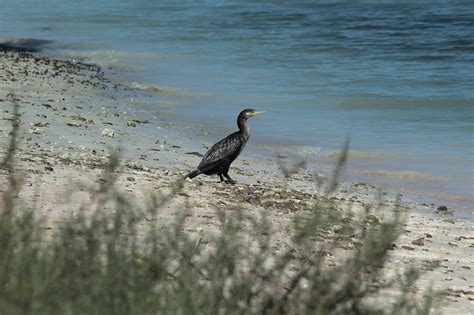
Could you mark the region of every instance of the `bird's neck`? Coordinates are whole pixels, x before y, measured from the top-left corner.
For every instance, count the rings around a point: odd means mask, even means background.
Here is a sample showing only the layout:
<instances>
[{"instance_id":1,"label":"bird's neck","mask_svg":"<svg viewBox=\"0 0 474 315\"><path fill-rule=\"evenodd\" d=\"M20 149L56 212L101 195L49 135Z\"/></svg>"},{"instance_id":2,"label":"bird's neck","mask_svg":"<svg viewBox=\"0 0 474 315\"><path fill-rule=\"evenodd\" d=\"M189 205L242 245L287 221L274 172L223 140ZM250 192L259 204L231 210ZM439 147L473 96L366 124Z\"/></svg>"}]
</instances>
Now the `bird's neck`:
<instances>
[{"instance_id":1,"label":"bird's neck","mask_svg":"<svg viewBox=\"0 0 474 315\"><path fill-rule=\"evenodd\" d=\"M250 134L250 130L247 125L247 119L244 118L239 116L237 123L239 130L244 134L248 135Z\"/></svg>"}]
</instances>

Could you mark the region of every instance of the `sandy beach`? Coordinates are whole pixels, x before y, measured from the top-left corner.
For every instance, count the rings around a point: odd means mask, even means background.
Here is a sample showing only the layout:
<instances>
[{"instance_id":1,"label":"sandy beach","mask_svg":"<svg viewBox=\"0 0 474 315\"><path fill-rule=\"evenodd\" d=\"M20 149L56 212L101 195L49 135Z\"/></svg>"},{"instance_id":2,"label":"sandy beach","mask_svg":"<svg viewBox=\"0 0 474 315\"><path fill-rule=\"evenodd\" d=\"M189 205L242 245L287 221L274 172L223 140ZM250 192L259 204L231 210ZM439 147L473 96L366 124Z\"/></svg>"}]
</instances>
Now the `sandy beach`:
<instances>
[{"instance_id":1,"label":"sandy beach","mask_svg":"<svg viewBox=\"0 0 474 315\"><path fill-rule=\"evenodd\" d=\"M11 128L12 101L20 105L21 123L16 167L24 180L23 194L47 219L45 228L54 236L56 223L67 219L89 196L76 188L78 183L97 186L100 182L101 166L107 162L110 148L120 149L121 169L118 186L139 205L149 191L167 191L175 182L199 163L201 156L211 144L204 135L204 126L187 126L174 121L168 112L157 109L155 116L150 118L137 104L146 99L146 93L109 79L100 67L74 60L57 60L38 54L5 50L0 50L0 99L1 109L0 130L1 154L3 155ZM375 204L380 195L377 187L366 183L343 183L338 191L327 197L315 183L318 175L302 170L287 180L281 173L276 158L248 156L244 152L231 168L232 176L238 181L237 186L219 183L217 177L201 176L185 182L185 187L157 218L144 218L141 224L163 226L172 222L176 210L188 204L193 210L192 218L186 227L186 232L201 237L204 243L207 236L218 228L216 208L231 211L239 207L250 213L266 213L274 224L276 236L275 251L286 243L285 227L299 211L303 211L315 199L333 203L340 209L361 209L367 204ZM402 207L410 212L403 234L394 245L388 264L389 270L395 274L407 266L416 266L424 270L418 286L422 290L431 287L447 292L439 310L444 314L474 314L474 233L473 222L456 218L453 214L457 209L443 209L442 205L406 203L402 201ZM393 195L382 195L383 207L388 212L396 201ZM1 173L0 182L5 183L5 174ZM160 115L168 115L166 120Z\"/></svg>"}]
</instances>

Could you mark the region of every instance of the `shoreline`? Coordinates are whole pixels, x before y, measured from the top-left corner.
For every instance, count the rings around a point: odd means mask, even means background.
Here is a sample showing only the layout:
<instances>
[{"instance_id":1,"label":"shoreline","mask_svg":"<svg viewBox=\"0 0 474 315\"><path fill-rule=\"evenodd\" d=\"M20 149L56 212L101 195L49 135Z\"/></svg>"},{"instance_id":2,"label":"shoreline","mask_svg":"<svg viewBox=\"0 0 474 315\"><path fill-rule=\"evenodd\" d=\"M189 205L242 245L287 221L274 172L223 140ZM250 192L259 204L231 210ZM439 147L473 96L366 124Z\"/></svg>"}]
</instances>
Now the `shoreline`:
<instances>
[{"instance_id":1,"label":"shoreline","mask_svg":"<svg viewBox=\"0 0 474 315\"><path fill-rule=\"evenodd\" d=\"M354 184L362 183L373 184L392 194L401 194L405 199L436 211L437 206L445 206L455 210L455 215L463 219L474 220L474 197L468 188L470 184L464 180L453 180L461 167L455 168L456 162L446 162L446 171L441 172L435 171L443 168L431 166L427 168L420 164L418 160L412 156L401 157L399 152L369 150L351 146L349 162L346 168L345 180ZM203 144L217 141L224 135L234 131L235 117L224 114L221 109L214 113L201 113L196 107L202 100L195 104L190 98L200 95L199 91L184 90L178 87L156 85L147 81L142 81L139 69L134 69L130 64L124 65L117 62L107 63L105 59L94 59L94 53L90 52L69 50L46 45L44 50L40 50L42 46L31 46L33 51L39 51L46 56L53 59L82 61L95 60L100 64L102 73L124 89L136 92L138 96L128 98L128 111L143 111L144 119L159 115L161 120L166 120L176 129L189 134L191 138L199 137ZM315 145L288 139L284 140L274 137L263 137L260 131L256 130L245 152L248 156L253 155L259 160L267 159L270 164L281 156L288 157L294 160L307 159L307 168L314 172L323 172L327 174L331 172L339 151L338 142L342 146L344 139L339 139L335 145L325 145L323 150L319 143ZM42 44L41 40L32 39L22 40L12 40L11 43ZM252 129L260 128L260 124L268 124L268 118L260 122L253 122ZM22 50L29 49L30 46L21 46ZM192 146L195 142L191 139L188 143ZM118 92L121 98L126 97ZM199 152L205 152L205 148Z\"/></svg>"},{"instance_id":2,"label":"shoreline","mask_svg":"<svg viewBox=\"0 0 474 315\"><path fill-rule=\"evenodd\" d=\"M195 152L203 152L209 143L204 129L189 126L185 127L168 119L162 119L158 113L152 120L141 111L129 104L129 100L147 96L142 92L111 81L103 75L99 67L81 62L59 61L36 54L0 51L3 68L0 72L0 85L5 94L1 97L2 111L0 126L2 137L2 149L10 131L11 103L6 94L13 93L20 107L21 121L17 167L25 174L24 195L34 198L54 230L54 221L64 220L73 208L58 208L58 187L68 187L71 183L89 181L99 176L100 166L107 161L107 147L121 147L123 170L118 184L128 193L141 197L146 191L167 187L197 164L201 158ZM450 289L447 300L442 307L442 312L468 314L474 303L474 278L471 267L474 263L474 233L471 221L457 218L442 210L436 215L437 206L403 202L403 207L411 212L406 229L395 246L389 265L394 272L404 266L412 265L421 266L426 271L419 284L426 288L432 283L435 289ZM291 177L287 183L280 174L274 160L259 160L258 156L244 154L232 168L239 185L233 186L218 184L216 178L202 176L186 183L183 195L178 196L176 203L190 202L196 210L194 217L196 221L191 233L198 233L204 229L213 229L212 221L216 214L211 210L215 205L229 210L236 204L243 204L249 211L264 208L274 209L274 220L290 220L294 213L304 208L312 198L325 198L314 185L314 176L308 173ZM339 192L326 199L342 208L363 206L375 202L380 193L375 185L343 183ZM396 201L395 195L386 195L382 197L388 208ZM70 207L80 205L82 195L72 195ZM171 218L174 209L171 205L166 217ZM420 238L424 241L422 246L412 244Z\"/></svg>"},{"instance_id":3,"label":"shoreline","mask_svg":"<svg viewBox=\"0 0 474 315\"><path fill-rule=\"evenodd\" d=\"M462 219L474 220L474 197L467 187L465 181L453 181L454 175L449 171L439 173L433 168L426 168L413 156L402 157L399 152L360 149L356 146L351 146L349 162L343 179L355 185L361 183L373 184L394 195L399 194L412 203L416 203L434 212L438 206L446 206L454 211L455 215ZM195 104L186 98L201 92L184 90L178 87L160 86L139 80L140 75L127 73L125 68L115 64L109 67L104 64L106 75L126 88L136 91L139 96L129 100L136 106L131 106L131 110L144 112L148 119L156 114L184 133L189 133L190 138L199 137L203 144L215 142L223 136L234 131L235 117L223 114L221 109L216 113L200 113L196 108L200 103ZM313 172L331 173L340 149L339 145L319 146L288 139L282 139L272 136L264 137L258 129L261 123L268 123L265 119L260 122L251 122L252 129L256 129L245 152L247 156L252 156L259 160L266 160L270 164L282 156L294 160L307 159L307 168ZM60 50L54 53L46 52L50 56L69 59L77 56L78 60L90 60L89 54L83 55L80 51L75 54L70 51L63 56ZM451 169L455 162L447 162ZM192 146L195 142L191 139L188 143ZM341 137L340 146L345 141ZM206 152L205 148L199 152Z\"/></svg>"}]
</instances>

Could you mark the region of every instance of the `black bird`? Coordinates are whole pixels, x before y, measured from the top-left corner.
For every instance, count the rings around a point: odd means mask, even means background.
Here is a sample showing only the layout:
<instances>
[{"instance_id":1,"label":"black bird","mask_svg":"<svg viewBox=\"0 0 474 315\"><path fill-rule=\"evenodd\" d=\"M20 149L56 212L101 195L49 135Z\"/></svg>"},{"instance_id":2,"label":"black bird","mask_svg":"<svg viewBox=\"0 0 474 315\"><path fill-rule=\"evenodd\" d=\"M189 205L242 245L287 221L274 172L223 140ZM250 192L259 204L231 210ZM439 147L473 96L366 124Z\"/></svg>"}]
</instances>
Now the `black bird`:
<instances>
[{"instance_id":1,"label":"black bird","mask_svg":"<svg viewBox=\"0 0 474 315\"><path fill-rule=\"evenodd\" d=\"M229 168L231 164L239 155L244 148L250 136L250 131L247 125L247 120L264 111L257 111L254 109L245 109L238 115L237 124L240 129L213 145L203 157L196 170L193 171L186 175L187 178L193 178L200 174L210 175L217 174L220 176L221 181L225 181L224 177L226 178L228 183L235 184L236 182L228 175Z\"/></svg>"}]
</instances>

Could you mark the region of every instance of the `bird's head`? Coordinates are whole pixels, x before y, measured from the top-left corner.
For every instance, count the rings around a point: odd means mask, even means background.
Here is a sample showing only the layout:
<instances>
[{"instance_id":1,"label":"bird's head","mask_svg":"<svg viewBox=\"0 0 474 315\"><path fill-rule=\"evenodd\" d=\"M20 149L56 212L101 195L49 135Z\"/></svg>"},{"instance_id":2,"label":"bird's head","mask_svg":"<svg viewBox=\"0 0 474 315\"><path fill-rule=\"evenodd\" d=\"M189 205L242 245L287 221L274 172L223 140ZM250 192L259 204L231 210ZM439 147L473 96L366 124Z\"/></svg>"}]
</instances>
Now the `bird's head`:
<instances>
[{"instance_id":1,"label":"bird's head","mask_svg":"<svg viewBox=\"0 0 474 315\"><path fill-rule=\"evenodd\" d=\"M265 111L258 111L254 109L245 109L238 115L241 117L245 119L248 119L253 117L261 113L267 112Z\"/></svg>"}]
</instances>

